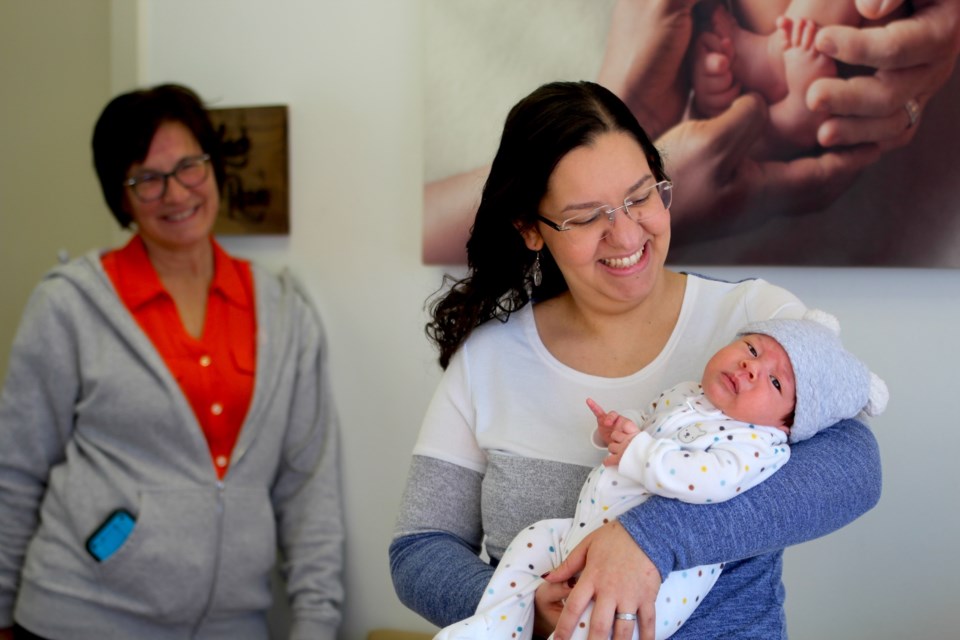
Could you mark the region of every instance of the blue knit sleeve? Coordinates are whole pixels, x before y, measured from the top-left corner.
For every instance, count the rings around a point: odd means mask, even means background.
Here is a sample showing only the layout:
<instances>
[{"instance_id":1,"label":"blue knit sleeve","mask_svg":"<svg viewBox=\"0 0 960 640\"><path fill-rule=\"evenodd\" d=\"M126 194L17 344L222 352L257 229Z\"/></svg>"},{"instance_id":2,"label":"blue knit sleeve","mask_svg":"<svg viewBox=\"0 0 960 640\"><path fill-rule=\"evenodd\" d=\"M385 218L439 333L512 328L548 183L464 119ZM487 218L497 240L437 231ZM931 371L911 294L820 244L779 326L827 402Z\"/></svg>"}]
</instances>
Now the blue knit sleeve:
<instances>
[{"instance_id":1,"label":"blue knit sleeve","mask_svg":"<svg viewBox=\"0 0 960 640\"><path fill-rule=\"evenodd\" d=\"M494 573L494 568L480 559L475 551L451 534L443 532L431 532L397 537L391 544L389 550L391 573L396 593L402 603L434 624L443 627L473 615L485 588Z\"/></svg>"},{"instance_id":2,"label":"blue knit sleeve","mask_svg":"<svg viewBox=\"0 0 960 640\"><path fill-rule=\"evenodd\" d=\"M695 505L655 496L619 518L621 522L656 566L664 578L669 572L701 565L734 561L772 552L828 534L848 524L876 505L881 492L881 469L877 442L868 427L856 420L846 420L805 441L793 445L791 460L768 479L733 500L710 505Z\"/></svg>"}]
</instances>

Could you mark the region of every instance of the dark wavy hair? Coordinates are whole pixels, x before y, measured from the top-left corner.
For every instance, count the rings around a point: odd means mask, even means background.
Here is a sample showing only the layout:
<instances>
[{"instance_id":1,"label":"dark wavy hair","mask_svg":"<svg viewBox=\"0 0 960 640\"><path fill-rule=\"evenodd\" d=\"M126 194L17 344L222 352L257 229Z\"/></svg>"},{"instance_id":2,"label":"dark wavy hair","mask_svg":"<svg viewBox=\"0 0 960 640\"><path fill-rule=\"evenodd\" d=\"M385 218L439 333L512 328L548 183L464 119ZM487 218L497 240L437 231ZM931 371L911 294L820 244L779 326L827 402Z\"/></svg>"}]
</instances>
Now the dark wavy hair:
<instances>
[{"instance_id":1,"label":"dark wavy hair","mask_svg":"<svg viewBox=\"0 0 960 640\"><path fill-rule=\"evenodd\" d=\"M152 88L136 90L116 96L104 108L95 125L92 140L93 161L104 197L113 215L122 228L127 228L133 220L124 207L124 181L130 166L145 159L156 131L163 123L180 122L193 134L203 151L211 156L211 162L218 187L224 184L224 167L219 138L199 97L189 88L175 84L163 84Z\"/></svg>"},{"instance_id":2,"label":"dark wavy hair","mask_svg":"<svg viewBox=\"0 0 960 640\"><path fill-rule=\"evenodd\" d=\"M438 347L440 367L446 368L452 356L477 326L493 318L503 322L533 299L547 300L567 290L567 284L546 247L540 251L541 285L534 286L530 270L537 255L528 249L519 231L536 225L540 204L547 191L548 180L559 161L573 149L593 143L602 133L623 131L634 137L643 150L650 168L658 181L666 178L661 156L628 107L612 92L595 82L551 82L538 88L514 106L507 116L498 150L493 161L467 245L468 275L459 281L445 274L441 290L428 301L432 319L426 326L426 335Z\"/></svg>"}]
</instances>

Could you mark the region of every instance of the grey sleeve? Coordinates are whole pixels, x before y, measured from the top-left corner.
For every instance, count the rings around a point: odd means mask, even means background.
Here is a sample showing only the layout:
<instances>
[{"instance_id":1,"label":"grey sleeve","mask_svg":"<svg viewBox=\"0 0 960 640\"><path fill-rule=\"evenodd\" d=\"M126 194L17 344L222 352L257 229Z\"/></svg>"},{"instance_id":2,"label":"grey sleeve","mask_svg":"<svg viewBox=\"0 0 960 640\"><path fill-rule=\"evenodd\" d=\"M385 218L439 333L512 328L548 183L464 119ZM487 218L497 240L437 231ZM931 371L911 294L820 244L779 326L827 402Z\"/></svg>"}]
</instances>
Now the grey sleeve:
<instances>
[{"instance_id":1,"label":"grey sleeve","mask_svg":"<svg viewBox=\"0 0 960 640\"><path fill-rule=\"evenodd\" d=\"M0 397L0 541L0 628L12 625L12 610L27 545L39 524L39 506L45 492L50 467L64 459L66 444L72 434L74 408L80 386L76 333L71 323L70 313L63 307L61 291L56 283L46 282L35 290L27 306L13 344L7 376Z\"/></svg>"},{"instance_id":2,"label":"grey sleeve","mask_svg":"<svg viewBox=\"0 0 960 640\"><path fill-rule=\"evenodd\" d=\"M493 573L493 568L478 556L483 536L480 507L482 476L477 472L437 459L414 455L390 551L391 573L397 596L408 607L439 626L446 626L473 614L485 587Z\"/></svg>"},{"instance_id":3,"label":"grey sleeve","mask_svg":"<svg viewBox=\"0 0 960 640\"><path fill-rule=\"evenodd\" d=\"M428 457L414 455L412 460L395 530L394 537L415 533L435 531L445 531L461 539L468 545L479 552L483 531L481 519L480 496L482 477L479 473L451 463Z\"/></svg>"},{"instance_id":4,"label":"grey sleeve","mask_svg":"<svg viewBox=\"0 0 960 640\"><path fill-rule=\"evenodd\" d=\"M286 581L293 617L292 638L333 638L340 623L344 590L342 585L344 526L342 502L338 416L333 401L325 337L318 317L309 305L303 305L298 311L299 320L298 369L295 386L291 393L290 423L284 445L284 458L272 494L277 512L279 542L283 558L282 571Z\"/></svg>"}]
</instances>

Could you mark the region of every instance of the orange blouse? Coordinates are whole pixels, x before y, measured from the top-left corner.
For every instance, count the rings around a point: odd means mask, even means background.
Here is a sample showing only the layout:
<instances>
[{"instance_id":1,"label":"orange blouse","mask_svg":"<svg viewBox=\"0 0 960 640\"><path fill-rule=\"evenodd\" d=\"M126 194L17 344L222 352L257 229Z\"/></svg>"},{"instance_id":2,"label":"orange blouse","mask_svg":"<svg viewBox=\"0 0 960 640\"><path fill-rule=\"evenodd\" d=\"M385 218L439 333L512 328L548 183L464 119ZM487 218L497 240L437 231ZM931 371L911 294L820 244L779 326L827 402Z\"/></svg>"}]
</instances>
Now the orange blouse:
<instances>
[{"instance_id":1,"label":"orange blouse","mask_svg":"<svg viewBox=\"0 0 960 640\"><path fill-rule=\"evenodd\" d=\"M165 289L150 261L141 237L135 236L124 248L105 253L101 260L122 301L154 345L178 383L192 408L207 441L213 465L219 479L224 478L252 397L256 362L256 320L254 286L249 263L231 257L211 238L214 254L214 276L209 291L202 335L198 340L188 333L181 322L174 300Z\"/></svg>"}]
</instances>

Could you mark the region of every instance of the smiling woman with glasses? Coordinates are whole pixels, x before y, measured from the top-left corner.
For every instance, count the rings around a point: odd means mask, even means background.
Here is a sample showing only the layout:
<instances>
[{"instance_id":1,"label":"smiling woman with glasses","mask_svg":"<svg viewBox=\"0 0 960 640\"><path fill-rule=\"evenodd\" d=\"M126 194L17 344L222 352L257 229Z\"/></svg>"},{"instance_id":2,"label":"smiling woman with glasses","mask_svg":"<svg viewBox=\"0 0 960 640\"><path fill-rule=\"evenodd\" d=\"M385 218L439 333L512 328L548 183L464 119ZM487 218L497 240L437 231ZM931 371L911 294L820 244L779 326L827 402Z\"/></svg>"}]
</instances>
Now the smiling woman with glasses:
<instances>
[{"instance_id":1,"label":"smiling woman with glasses","mask_svg":"<svg viewBox=\"0 0 960 640\"><path fill-rule=\"evenodd\" d=\"M338 470L338 424L331 393L323 327L314 309L288 271L276 274L227 253L212 236L224 174L218 137L198 96L185 86L163 85L116 96L103 110L93 132L93 160L107 204L119 224L134 233L124 247L91 253L54 269L35 290L16 337L0 407L0 520L4 525L0 563L0 628L0 640L135 638L201 637L266 638L272 597L271 574L279 553L283 558L294 636L334 640L340 622L343 527Z\"/></svg>"},{"instance_id":2,"label":"smiling woman with glasses","mask_svg":"<svg viewBox=\"0 0 960 640\"><path fill-rule=\"evenodd\" d=\"M581 485L606 452L585 443L596 422L585 403L587 397L616 410L659 395L661 388L699 377L710 355L732 339L742 325L759 320L800 317L806 308L793 294L761 280L729 283L667 269L673 188L659 152L628 107L609 90L591 81L546 84L519 101L508 114L467 244L468 271L432 298L427 335L437 345L443 374L422 422L390 551L392 579L399 597L408 606L441 628L471 617L491 589L490 578L514 537L539 520L573 518ZM849 420L794 446L790 463L767 480L723 504L701 506L655 496L595 529L568 556L556 551L551 560L564 563L541 577L544 567L528 567L535 590L529 624L487 637L601 637L685 639L786 637L781 570L783 547L835 530L873 507L880 495L879 457L869 428ZM723 562L723 567L709 595L685 620L655 621L662 580L670 573ZM579 619L593 600L592 620Z\"/></svg>"}]
</instances>

